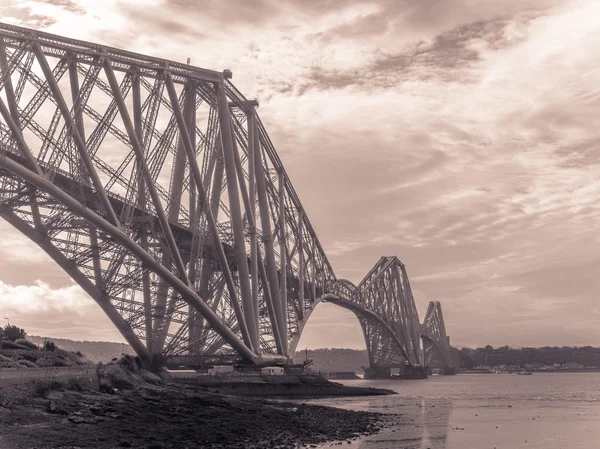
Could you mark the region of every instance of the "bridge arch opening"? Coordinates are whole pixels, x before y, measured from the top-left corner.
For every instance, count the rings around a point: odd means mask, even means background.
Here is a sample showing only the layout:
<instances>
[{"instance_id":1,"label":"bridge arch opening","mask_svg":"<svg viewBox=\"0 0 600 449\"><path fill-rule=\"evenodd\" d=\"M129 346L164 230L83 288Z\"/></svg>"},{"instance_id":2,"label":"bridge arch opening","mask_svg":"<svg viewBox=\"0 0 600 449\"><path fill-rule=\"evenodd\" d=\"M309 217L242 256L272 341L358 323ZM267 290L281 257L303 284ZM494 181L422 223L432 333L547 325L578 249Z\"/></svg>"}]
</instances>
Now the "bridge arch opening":
<instances>
[{"instance_id":1,"label":"bridge arch opening","mask_svg":"<svg viewBox=\"0 0 600 449\"><path fill-rule=\"evenodd\" d=\"M325 316L324 322L330 327L332 322L339 320L340 313L347 313L346 318L358 322L367 354L366 365L361 365L365 370L365 378L389 377L394 369L399 374L413 373L414 369L423 370L412 362L408 351L389 324L374 312L366 309L360 301L361 294L355 285L345 280L339 280L337 294L324 294L313 306L313 312L319 307L329 312L329 316ZM290 347L293 350L301 350L302 346L299 340L292 339ZM305 320L298 339L302 338L312 313ZM321 303L326 305L320 306Z\"/></svg>"},{"instance_id":2,"label":"bridge arch opening","mask_svg":"<svg viewBox=\"0 0 600 449\"><path fill-rule=\"evenodd\" d=\"M452 372L455 368L452 361L450 353L445 351L436 340L425 334L421 334L421 347L422 345L424 364L430 369L440 369L446 372Z\"/></svg>"},{"instance_id":3,"label":"bridge arch opening","mask_svg":"<svg viewBox=\"0 0 600 449\"><path fill-rule=\"evenodd\" d=\"M334 304L322 301L317 304L311 314L306 323L295 349L297 353L306 349L335 348L340 348L360 350L367 350L363 331L360 322L354 313L338 306Z\"/></svg>"}]
</instances>

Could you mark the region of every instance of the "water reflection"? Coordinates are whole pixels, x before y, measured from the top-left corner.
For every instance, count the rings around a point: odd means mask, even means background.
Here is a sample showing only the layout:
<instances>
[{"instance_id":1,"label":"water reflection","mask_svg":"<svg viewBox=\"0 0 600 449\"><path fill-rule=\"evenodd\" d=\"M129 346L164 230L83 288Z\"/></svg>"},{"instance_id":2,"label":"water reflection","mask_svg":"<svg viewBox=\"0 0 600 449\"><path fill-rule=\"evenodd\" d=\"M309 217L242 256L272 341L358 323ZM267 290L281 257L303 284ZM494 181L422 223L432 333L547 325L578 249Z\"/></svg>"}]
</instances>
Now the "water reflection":
<instances>
[{"instance_id":1,"label":"water reflection","mask_svg":"<svg viewBox=\"0 0 600 449\"><path fill-rule=\"evenodd\" d=\"M431 448L446 448L452 410L452 402L448 400L444 401L443 400L429 401L425 399L421 399L421 412L420 416L423 430L420 449Z\"/></svg>"},{"instance_id":2,"label":"water reflection","mask_svg":"<svg viewBox=\"0 0 600 449\"><path fill-rule=\"evenodd\" d=\"M420 449L446 449L450 427L450 422L452 410L452 401L443 399L410 398L394 396L376 397L350 401L317 401L322 405L332 405L347 409L373 411L382 413L395 414L392 427L386 428L380 433L354 441L345 447L356 449L389 449L393 448ZM321 447L330 447L334 445L324 445Z\"/></svg>"},{"instance_id":3,"label":"water reflection","mask_svg":"<svg viewBox=\"0 0 600 449\"><path fill-rule=\"evenodd\" d=\"M423 381L347 381L348 385L371 386L396 390L397 395L365 398L342 398L314 401L320 404L350 409L395 414L393 426L373 435L342 445L347 448L374 449L408 448L413 449L459 449L476 447L523 449L587 449L599 447L600 431L600 373L576 373L554 374L537 373L533 376L497 375L477 375L439 376Z\"/></svg>"}]
</instances>

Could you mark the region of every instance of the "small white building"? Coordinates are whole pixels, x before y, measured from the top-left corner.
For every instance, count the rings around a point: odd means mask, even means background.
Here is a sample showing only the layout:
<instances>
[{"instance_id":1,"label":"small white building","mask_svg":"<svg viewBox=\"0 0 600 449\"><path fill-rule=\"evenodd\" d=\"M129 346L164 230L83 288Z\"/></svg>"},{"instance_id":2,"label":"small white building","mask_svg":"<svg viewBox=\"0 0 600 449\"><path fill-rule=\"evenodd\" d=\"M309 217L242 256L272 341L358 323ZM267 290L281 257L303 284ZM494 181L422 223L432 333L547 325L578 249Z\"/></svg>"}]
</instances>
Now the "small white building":
<instances>
[{"instance_id":1,"label":"small white building","mask_svg":"<svg viewBox=\"0 0 600 449\"><path fill-rule=\"evenodd\" d=\"M198 373L194 370L167 370L166 372L169 378L172 379L193 379L197 377Z\"/></svg>"},{"instance_id":2,"label":"small white building","mask_svg":"<svg viewBox=\"0 0 600 449\"><path fill-rule=\"evenodd\" d=\"M209 368L208 373L208 374L212 376L233 373L235 368L231 365L222 365L220 366L215 366L211 368Z\"/></svg>"},{"instance_id":3,"label":"small white building","mask_svg":"<svg viewBox=\"0 0 600 449\"><path fill-rule=\"evenodd\" d=\"M270 366L268 367L263 367L261 370L261 375L284 375L284 368L282 367Z\"/></svg>"}]
</instances>

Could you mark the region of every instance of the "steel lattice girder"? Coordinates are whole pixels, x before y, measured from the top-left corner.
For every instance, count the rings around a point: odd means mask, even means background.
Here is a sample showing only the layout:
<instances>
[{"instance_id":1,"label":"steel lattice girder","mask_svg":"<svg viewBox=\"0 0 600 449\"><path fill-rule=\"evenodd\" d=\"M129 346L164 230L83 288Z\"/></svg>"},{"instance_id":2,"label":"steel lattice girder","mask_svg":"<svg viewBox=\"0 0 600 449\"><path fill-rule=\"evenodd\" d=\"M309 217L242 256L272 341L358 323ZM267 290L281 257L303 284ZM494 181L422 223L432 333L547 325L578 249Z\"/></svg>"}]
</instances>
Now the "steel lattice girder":
<instances>
[{"instance_id":1,"label":"steel lattice girder","mask_svg":"<svg viewBox=\"0 0 600 449\"><path fill-rule=\"evenodd\" d=\"M334 303L353 312L361 322L369 355L370 363L384 366L397 365L401 360L412 366L425 366L424 342L431 342L442 356L448 367L452 367L450 352L449 339L446 334L440 302L430 302L423 325L419 320L406 269L403 263L396 257L382 257L357 286L346 280L338 280L330 287L329 292L322 300Z\"/></svg>"},{"instance_id":2,"label":"steel lattice girder","mask_svg":"<svg viewBox=\"0 0 600 449\"><path fill-rule=\"evenodd\" d=\"M449 368L455 368L452 359L450 351L450 339L446 332L445 325L440 302L436 301L432 301L429 305L426 313L422 328L422 337L431 343L434 348L440 353L444 361Z\"/></svg>"},{"instance_id":3,"label":"steel lattice girder","mask_svg":"<svg viewBox=\"0 0 600 449\"><path fill-rule=\"evenodd\" d=\"M412 363L420 364L419 335L421 329L403 265L395 258L382 258L358 288L336 277L256 110L258 102L247 100L229 80L231 73L213 71L0 23L0 215L38 245L96 301L135 350L146 361L185 355L212 357L238 355L251 362L277 355L290 360L311 311L327 293L342 293L337 305L353 308L361 320L366 336L378 345L372 353L394 352Z\"/></svg>"}]
</instances>

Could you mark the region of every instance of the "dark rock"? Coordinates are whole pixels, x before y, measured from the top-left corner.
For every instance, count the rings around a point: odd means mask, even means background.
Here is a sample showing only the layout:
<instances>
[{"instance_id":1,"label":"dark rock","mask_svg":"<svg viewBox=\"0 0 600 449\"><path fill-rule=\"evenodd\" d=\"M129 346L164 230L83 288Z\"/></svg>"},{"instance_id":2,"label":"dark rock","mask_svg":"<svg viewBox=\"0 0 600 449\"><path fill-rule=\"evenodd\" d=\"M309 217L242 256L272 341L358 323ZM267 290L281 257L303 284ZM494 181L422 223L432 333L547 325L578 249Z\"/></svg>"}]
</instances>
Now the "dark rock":
<instances>
[{"instance_id":1,"label":"dark rock","mask_svg":"<svg viewBox=\"0 0 600 449\"><path fill-rule=\"evenodd\" d=\"M94 415L99 416L103 416L104 414L102 408L98 406L91 406L90 408L89 406L89 411Z\"/></svg>"},{"instance_id":2,"label":"dark rock","mask_svg":"<svg viewBox=\"0 0 600 449\"><path fill-rule=\"evenodd\" d=\"M86 419L82 417L78 416L70 416L66 419L69 421L76 424L82 424L86 422Z\"/></svg>"},{"instance_id":3,"label":"dark rock","mask_svg":"<svg viewBox=\"0 0 600 449\"><path fill-rule=\"evenodd\" d=\"M53 401L48 401L46 408L46 412L54 414L58 414L65 415L69 413L63 408L59 406Z\"/></svg>"}]
</instances>

